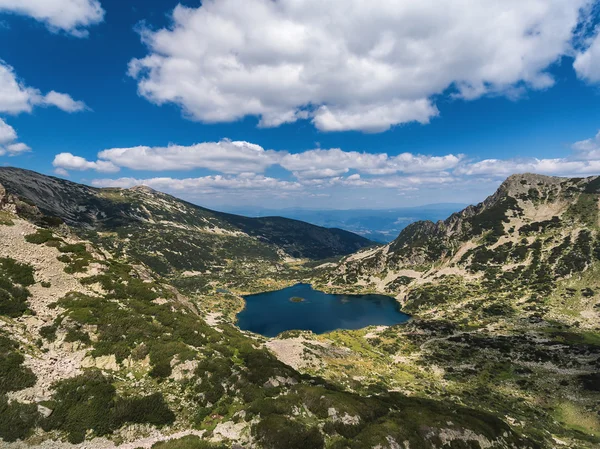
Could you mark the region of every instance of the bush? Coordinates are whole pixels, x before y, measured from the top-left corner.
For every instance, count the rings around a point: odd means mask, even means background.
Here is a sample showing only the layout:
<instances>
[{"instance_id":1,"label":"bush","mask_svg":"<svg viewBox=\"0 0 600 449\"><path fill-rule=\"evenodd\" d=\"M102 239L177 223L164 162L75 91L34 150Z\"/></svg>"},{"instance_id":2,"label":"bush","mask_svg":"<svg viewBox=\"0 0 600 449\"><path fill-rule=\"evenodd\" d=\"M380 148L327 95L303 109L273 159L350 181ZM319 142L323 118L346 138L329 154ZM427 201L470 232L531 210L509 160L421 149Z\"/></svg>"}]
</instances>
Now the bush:
<instances>
[{"instance_id":1,"label":"bush","mask_svg":"<svg viewBox=\"0 0 600 449\"><path fill-rule=\"evenodd\" d=\"M11 258L0 258L0 274L10 279L14 283L16 283L26 287L35 284L34 274L34 270L32 266L28 264L22 264Z\"/></svg>"},{"instance_id":2,"label":"bush","mask_svg":"<svg viewBox=\"0 0 600 449\"><path fill-rule=\"evenodd\" d=\"M25 240L30 243L37 244L42 244L52 242L57 242L60 240L53 235L52 231L45 229L38 229L35 234L30 234L25 236Z\"/></svg>"},{"instance_id":3,"label":"bush","mask_svg":"<svg viewBox=\"0 0 600 449\"><path fill-rule=\"evenodd\" d=\"M159 393L150 396L138 398L119 398L110 380L97 371L91 371L80 376L58 382L55 386L56 392L53 398L53 413L40 424L45 431L58 430L66 432L71 443L79 443L83 441L88 430L92 430L96 436L102 436L113 432L126 423L147 423L155 425L173 424L175 416L168 407Z\"/></svg>"},{"instance_id":4,"label":"bush","mask_svg":"<svg viewBox=\"0 0 600 449\"><path fill-rule=\"evenodd\" d=\"M4 315L15 318L23 315L28 308L28 300L30 293L27 289L14 285L7 279L0 278L0 315Z\"/></svg>"},{"instance_id":5,"label":"bush","mask_svg":"<svg viewBox=\"0 0 600 449\"><path fill-rule=\"evenodd\" d=\"M43 326L40 330L40 336L44 338L50 342L54 342L56 339L56 332L58 328L58 323L54 323L51 325Z\"/></svg>"},{"instance_id":6,"label":"bush","mask_svg":"<svg viewBox=\"0 0 600 449\"><path fill-rule=\"evenodd\" d=\"M300 423L280 415L271 415L263 420L253 427L253 434L261 443L265 449L324 449L324 439L317 427L307 427Z\"/></svg>"},{"instance_id":7,"label":"bush","mask_svg":"<svg viewBox=\"0 0 600 449\"><path fill-rule=\"evenodd\" d=\"M115 416L114 418L117 423L146 423L158 426L172 424L175 419L175 415L168 407L160 393L156 393L145 397L137 398L127 398L118 400L115 407Z\"/></svg>"},{"instance_id":8,"label":"bush","mask_svg":"<svg viewBox=\"0 0 600 449\"><path fill-rule=\"evenodd\" d=\"M39 417L36 404L23 404L13 401L9 404L6 396L0 394L0 438L6 442L12 442L27 437L36 424Z\"/></svg>"},{"instance_id":9,"label":"bush","mask_svg":"<svg viewBox=\"0 0 600 449\"><path fill-rule=\"evenodd\" d=\"M69 329L67 333L65 338L65 342L72 342L79 341L88 345L92 342L91 341L89 334L80 330L76 329Z\"/></svg>"},{"instance_id":10,"label":"bush","mask_svg":"<svg viewBox=\"0 0 600 449\"><path fill-rule=\"evenodd\" d=\"M190 435L179 439L155 443L152 447L152 449L228 449L226 445L212 443L204 440L196 436Z\"/></svg>"},{"instance_id":11,"label":"bush","mask_svg":"<svg viewBox=\"0 0 600 449\"><path fill-rule=\"evenodd\" d=\"M24 358L21 354L17 352L19 345L3 335L0 335L0 395L12 391L18 391L33 386L36 381L36 377L32 371L28 368L23 366Z\"/></svg>"}]
</instances>

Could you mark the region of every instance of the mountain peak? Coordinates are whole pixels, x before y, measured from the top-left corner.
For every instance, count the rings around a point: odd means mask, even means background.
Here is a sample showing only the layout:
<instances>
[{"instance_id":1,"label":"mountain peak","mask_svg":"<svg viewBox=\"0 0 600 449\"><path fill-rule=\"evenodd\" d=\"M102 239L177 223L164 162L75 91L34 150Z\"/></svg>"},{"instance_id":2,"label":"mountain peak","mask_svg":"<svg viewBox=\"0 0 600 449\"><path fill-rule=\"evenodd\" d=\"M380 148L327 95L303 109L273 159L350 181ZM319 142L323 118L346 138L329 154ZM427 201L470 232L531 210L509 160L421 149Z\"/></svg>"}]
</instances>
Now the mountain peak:
<instances>
[{"instance_id":1,"label":"mountain peak","mask_svg":"<svg viewBox=\"0 0 600 449\"><path fill-rule=\"evenodd\" d=\"M147 194L153 194L157 193L157 191L146 185L138 185L127 189L128 190L132 192L142 193Z\"/></svg>"}]
</instances>

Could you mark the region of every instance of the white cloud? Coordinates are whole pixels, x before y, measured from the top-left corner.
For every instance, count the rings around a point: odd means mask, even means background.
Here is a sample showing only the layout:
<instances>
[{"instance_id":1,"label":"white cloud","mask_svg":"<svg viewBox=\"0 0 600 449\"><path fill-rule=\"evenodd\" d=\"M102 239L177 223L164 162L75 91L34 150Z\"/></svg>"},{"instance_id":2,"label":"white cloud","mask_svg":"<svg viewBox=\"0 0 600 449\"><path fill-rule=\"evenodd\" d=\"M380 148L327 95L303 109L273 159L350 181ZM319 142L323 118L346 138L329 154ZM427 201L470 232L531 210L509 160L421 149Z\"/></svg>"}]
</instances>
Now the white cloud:
<instances>
[{"instance_id":1,"label":"white cloud","mask_svg":"<svg viewBox=\"0 0 600 449\"><path fill-rule=\"evenodd\" d=\"M600 159L600 131L592 138L576 142L572 145L572 149L575 151L576 157L583 159Z\"/></svg>"},{"instance_id":2,"label":"white cloud","mask_svg":"<svg viewBox=\"0 0 600 449\"><path fill-rule=\"evenodd\" d=\"M70 153L61 153L56 155L53 162L53 166L57 169L62 169L61 174L64 175L67 170L77 170L75 171L94 170L101 172L110 173L119 171L120 168L108 161L89 161L82 157L76 156Z\"/></svg>"},{"instance_id":3,"label":"white cloud","mask_svg":"<svg viewBox=\"0 0 600 449\"><path fill-rule=\"evenodd\" d=\"M62 168L57 168L54 170L55 174L56 174L60 176L67 177L69 176L69 172L66 170Z\"/></svg>"},{"instance_id":4,"label":"white cloud","mask_svg":"<svg viewBox=\"0 0 600 449\"><path fill-rule=\"evenodd\" d=\"M30 147L23 143L16 142L17 138L17 133L13 127L9 125L0 118L0 156L8 155L10 156L14 156L31 151Z\"/></svg>"},{"instance_id":5,"label":"white cloud","mask_svg":"<svg viewBox=\"0 0 600 449\"><path fill-rule=\"evenodd\" d=\"M7 152L11 155L17 155L23 153L32 151L31 150L31 148L27 145L23 143L19 142L15 143L13 143L8 145L5 147Z\"/></svg>"},{"instance_id":6,"label":"white cloud","mask_svg":"<svg viewBox=\"0 0 600 449\"><path fill-rule=\"evenodd\" d=\"M171 27L157 30L143 29L141 35L149 51L148 57L130 61L129 74L137 80L140 95L157 104L173 103L179 105L190 119L208 122L234 121L247 116L258 116L261 126L277 126L310 117L316 127L325 131L359 130L369 132L383 131L394 125L415 121L425 124L439 113L432 99L451 87L460 98L473 99L490 93L513 96L526 89L546 89L555 82L545 70L563 55L571 53L574 29L578 25L580 8L591 4L592 0L388 0L302 0L207 0L198 8L176 6Z\"/></svg>"},{"instance_id":7,"label":"white cloud","mask_svg":"<svg viewBox=\"0 0 600 449\"><path fill-rule=\"evenodd\" d=\"M285 155L281 160L280 165L301 178L319 178L337 176L346 173L352 169L366 174L377 175L387 175L397 173L420 173L444 171L456 167L464 156L447 155L440 157L417 155L406 153L391 157L384 153L363 153L352 151L348 152L340 149L316 149L294 154Z\"/></svg>"},{"instance_id":8,"label":"white cloud","mask_svg":"<svg viewBox=\"0 0 600 449\"><path fill-rule=\"evenodd\" d=\"M596 175L600 173L600 160L579 161L565 158L543 159L531 158L533 159L510 159L504 160L490 159L463 166L453 172L457 175L465 175L469 176L478 175L489 175L497 177L505 177L517 173L533 173L559 176L580 175Z\"/></svg>"},{"instance_id":9,"label":"white cloud","mask_svg":"<svg viewBox=\"0 0 600 449\"><path fill-rule=\"evenodd\" d=\"M478 162L463 164L452 172L456 175L463 176L486 175L497 177L505 177L517 173L533 173L560 176L590 176L600 174L600 131L594 137L576 142L571 145L572 154L562 158L536 158L488 159Z\"/></svg>"},{"instance_id":10,"label":"white cloud","mask_svg":"<svg viewBox=\"0 0 600 449\"><path fill-rule=\"evenodd\" d=\"M0 12L6 12L29 16L36 20L44 23L53 31L61 30L78 37L88 36L87 27L101 22L104 16L104 12L98 0L0 0Z\"/></svg>"},{"instance_id":11,"label":"white cloud","mask_svg":"<svg viewBox=\"0 0 600 449\"><path fill-rule=\"evenodd\" d=\"M595 36L588 40L586 47L577 53L573 66L579 77L589 82L594 83L600 82L600 27L599 27Z\"/></svg>"},{"instance_id":12,"label":"white cloud","mask_svg":"<svg viewBox=\"0 0 600 449\"><path fill-rule=\"evenodd\" d=\"M4 122L1 118L0 121L0 145L6 144L12 142L17 139L17 134L13 127Z\"/></svg>"},{"instance_id":13,"label":"white cloud","mask_svg":"<svg viewBox=\"0 0 600 449\"><path fill-rule=\"evenodd\" d=\"M77 101L67 94L52 91L47 94L40 100L40 104L46 106L54 106L66 112L70 113L83 111L87 109L87 106L81 101Z\"/></svg>"},{"instance_id":14,"label":"white cloud","mask_svg":"<svg viewBox=\"0 0 600 449\"><path fill-rule=\"evenodd\" d=\"M0 60L0 113L8 114L31 113L34 107L48 107L53 106L69 113L82 111L87 109L85 103L75 100L67 94L51 91L44 95L40 90L26 86L22 81L18 79L13 68ZM0 156L8 154L12 156L31 151L30 147L23 143L16 142L17 132L0 117ZM2 0L0 0L0 9L1 11Z\"/></svg>"},{"instance_id":15,"label":"white cloud","mask_svg":"<svg viewBox=\"0 0 600 449\"><path fill-rule=\"evenodd\" d=\"M428 100L421 99L412 101L397 100L389 103L373 104L363 104L339 107L322 106L315 112L313 122L318 129L325 131L339 131L358 130L375 133L385 131L395 124L405 123L415 121L424 124L428 124L431 118L439 114L437 108Z\"/></svg>"},{"instance_id":16,"label":"white cloud","mask_svg":"<svg viewBox=\"0 0 600 449\"><path fill-rule=\"evenodd\" d=\"M357 187L379 188L408 191L417 190L416 186L434 186L442 184L450 184L460 182L461 178L447 174L433 175L387 176L389 177L384 177L364 178L357 174L351 175L352 176L333 178L320 185L339 185Z\"/></svg>"},{"instance_id":17,"label":"white cloud","mask_svg":"<svg viewBox=\"0 0 600 449\"><path fill-rule=\"evenodd\" d=\"M489 192L509 175L528 172L559 176L581 176L600 174L600 131L595 137L572 144L573 153L561 158L526 158L471 160L462 155L431 156L408 153L391 156L385 153L371 153L334 149L314 149L292 154L286 151L266 150L257 144L225 140L197 144L192 146L144 147L105 150L98 154L98 160L92 161L67 153L58 154L53 163L57 173L66 176L68 170L88 170L115 172L121 168L150 171L208 169L223 173L217 175L179 179L170 177L102 179L95 180L93 185L129 187L142 184L204 203L212 201L216 207L220 204L215 198L209 200L202 194L229 195L227 199L244 204L244 191L252 191L252 199L295 194L297 199L307 195L316 198L330 198L332 207L342 207L336 201L343 201L344 207L354 207L349 200L358 198L357 193L360 189L369 189L375 203L382 206L394 204L387 196L391 193L409 192L417 189L432 202L455 201L469 201L477 198L477 192ZM263 172L274 166L279 166L288 172L278 178L264 176ZM361 207L372 207L367 201ZM287 206L283 200L280 206Z\"/></svg>"},{"instance_id":18,"label":"white cloud","mask_svg":"<svg viewBox=\"0 0 600 449\"><path fill-rule=\"evenodd\" d=\"M276 162L278 156L276 151L267 151L258 145L247 142L222 140L218 142L212 142L202 143L190 146L170 145L166 147L152 147L141 146L129 148L117 148L101 151L98 155L99 159L110 162L117 166L137 170L159 171L164 170L188 170L203 168L230 174L248 172L261 172Z\"/></svg>"},{"instance_id":19,"label":"white cloud","mask_svg":"<svg viewBox=\"0 0 600 449\"><path fill-rule=\"evenodd\" d=\"M44 106L42 107L54 106L66 112L72 113L84 110L86 107L83 102L72 99L69 95L52 91L44 95L37 89L26 86L23 82L18 79L13 68L0 60L0 113L13 114L26 113L30 113L35 106Z\"/></svg>"},{"instance_id":20,"label":"white cloud","mask_svg":"<svg viewBox=\"0 0 600 449\"><path fill-rule=\"evenodd\" d=\"M279 180L274 178L251 174L242 174L235 176L223 176L219 175L194 178L177 179L168 177L162 177L146 179L127 178L111 179L97 179L92 181L93 185L99 187L117 187L128 188L139 185L145 185L163 192L189 195L208 194L218 192L230 192L243 191L263 192L273 195L284 194L302 190L302 186L298 183Z\"/></svg>"},{"instance_id":21,"label":"white cloud","mask_svg":"<svg viewBox=\"0 0 600 449\"><path fill-rule=\"evenodd\" d=\"M387 175L397 173L427 173L444 171L458 166L463 156L448 155L439 157L419 155L405 153L391 157L384 153L375 154L337 149L317 149L291 154L286 151L265 150L259 145L247 142L224 140L217 142L206 142L189 146L171 145L164 147L152 147L142 146L126 148L115 148L98 152L98 162L85 161L78 164L79 169L97 170L105 164L115 167L151 171L207 169L227 174L234 174L247 172L261 173L271 166L278 165L293 173L298 178L313 179L337 177L353 170L372 175ZM54 162L55 166L70 169L71 159L58 155Z\"/></svg>"}]
</instances>

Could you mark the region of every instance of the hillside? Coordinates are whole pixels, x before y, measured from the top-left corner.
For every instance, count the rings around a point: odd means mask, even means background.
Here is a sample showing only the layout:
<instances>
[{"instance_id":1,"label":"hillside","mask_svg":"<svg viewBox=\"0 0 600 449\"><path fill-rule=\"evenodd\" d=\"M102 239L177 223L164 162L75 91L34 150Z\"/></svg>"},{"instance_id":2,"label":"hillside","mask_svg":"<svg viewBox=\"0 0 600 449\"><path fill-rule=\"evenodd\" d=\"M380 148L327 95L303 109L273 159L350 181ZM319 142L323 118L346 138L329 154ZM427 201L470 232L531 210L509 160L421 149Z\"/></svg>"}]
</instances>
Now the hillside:
<instances>
[{"instance_id":1,"label":"hillside","mask_svg":"<svg viewBox=\"0 0 600 449\"><path fill-rule=\"evenodd\" d=\"M489 448L537 448L541 446L495 415L465 406L453 398L435 399L386 390L368 382L356 389L312 375L302 373L276 359L263 338L242 333L233 325L208 311L204 296L187 297L137 259L78 237L84 222L73 228L60 224L20 198L0 188L0 446L12 449L35 447L57 449L91 448L218 449L232 448L281 449L329 449L482 447ZM47 210L61 208L71 224L80 211L65 208L64 191L75 194L72 184L60 184L65 190L42 189L47 198ZM89 199L93 196L83 187L77 192ZM97 226L92 219L85 226ZM132 242L139 234L127 236Z\"/></svg>"},{"instance_id":2,"label":"hillside","mask_svg":"<svg viewBox=\"0 0 600 449\"><path fill-rule=\"evenodd\" d=\"M313 282L321 289L349 293L386 293L394 296L413 319L408 325L357 331L338 331L326 336L301 335L298 352L329 341L353 352L342 361L323 351L312 351L321 364L317 369L304 365L303 372L320 374L330 380L356 388L356 384L383 383L385 388L433 398L459 398L461 403L495 414L547 447L595 448L600 445L600 260L599 194L600 177L580 178L560 178L527 174L511 176L501 185L497 192L478 205L469 207L443 221L412 223L389 245L359 252L318 271ZM278 340L270 344L276 350L288 347L285 341Z\"/></svg>"},{"instance_id":3,"label":"hillside","mask_svg":"<svg viewBox=\"0 0 600 449\"><path fill-rule=\"evenodd\" d=\"M529 283L531 272L522 273L526 266L539 274L547 273L552 279L563 278L590 266L597 243L599 177L570 179L527 174L510 176L499 188L495 194L476 206L471 206L437 223L426 221L412 223L390 244L350 256L341 263L337 271L340 276L332 281L376 285L391 292L401 291L402 285L413 281L438 278L446 274L460 274L464 276L485 275L500 282L510 274ZM503 268L503 273L494 272L494 268ZM507 265L513 265L509 271Z\"/></svg>"},{"instance_id":4,"label":"hillside","mask_svg":"<svg viewBox=\"0 0 600 449\"><path fill-rule=\"evenodd\" d=\"M292 258L303 259L322 259L349 254L372 244L369 240L352 233L338 229L328 229L293 220L278 217L250 218L212 211L145 187L136 187L129 189L99 189L17 168L0 168L0 182L9 194L14 194L24 201L37 207L47 216L59 218L82 236L121 254L128 254L143 262L162 275L185 271L200 272L224 268L229 260L256 262L266 261L272 264Z\"/></svg>"}]
</instances>

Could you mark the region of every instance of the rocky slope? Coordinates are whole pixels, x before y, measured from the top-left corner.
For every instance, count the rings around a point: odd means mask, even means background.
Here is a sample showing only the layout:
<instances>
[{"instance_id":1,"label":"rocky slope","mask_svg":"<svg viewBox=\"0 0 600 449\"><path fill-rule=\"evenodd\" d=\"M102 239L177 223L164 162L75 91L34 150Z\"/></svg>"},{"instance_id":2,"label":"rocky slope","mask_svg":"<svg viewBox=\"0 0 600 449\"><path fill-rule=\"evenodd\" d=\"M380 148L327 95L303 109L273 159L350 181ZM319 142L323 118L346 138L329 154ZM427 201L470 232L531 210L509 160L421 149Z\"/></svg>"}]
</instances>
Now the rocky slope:
<instances>
[{"instance_id":1,"label":"rocky slope","mask_svg":"<svg viewBox=\"0 0 600 449\"><path fill-rule=\"evenodd\" d=\"M17 195L21 200L37 207L43 214L63 221L82 237L107 246L113 251L134 256L162 274L175 272L217 270L227 265L228 260L277 263L291 258L304 259L321 259L349 254L372 244L369 240L346 231L319 227L302 222L278 217L250 218L212 211L145 187L136 187L129 189L98 189L16 168L0 168L0 182L9 194Z\"/></svg>"},{"instance_id":2,"label":"rocky slope","mask_svg":"<svg viewBox=\"0 0 600 449\"><path fill-rule=\"evenodd\" d=\"M369 384L379 384L383 389L436 399L453 398L462 404L495 414L547 448L595 448L600 446L600 257L599 201L600 177L580 178L558 178L527 174L512 176L488 199L438 223L426 222L415 223L402 232L398 239L385 247L369 249L347 257L337 264L322 267L316 272L314 281L321 289L355 293L378 292L396 296L404 311L414 316L408 325L353 331L339 331L323 336L295 335L293 351L319 363L296 363L301 372L317 374L348 388L360 389ZM287 345L281 338L269 344L277 353ZM344 351L351 351L341 358L337 355Z\"/></svg>"},{"instance_id":3,"label":"rocky slope","mask_svg":"<svg viewBox=\"0 0 600 449\"><path fill-rule=\"evenodd\" d=\"M367 383L357 392L317 376L301 374L272 355L260 337L245 334L205 310L202 296L186 297L131 252L121 250L118 236L110 246L103 240L83 240L80 226L69 227L46 214L65 202L64 195L88 195L85 188L59 183L66 191L34 185L27 196L10 186L0 191L0 446L10 449L36 447L58 449L90 448L221 449L227 448L288 449L444 448L451 447L512 448L537 448L541 445L493 414L465 406L452 398L430 399L422 395L412 397ZM87 227L97 227L96 221L112 219L102 214L103 205L85 221ZM140 210L154 208L162 196L151 192L150 200L139 205ZM91 212L60 206L70 224L78 214ZM32 203L42 201L45 194L47 207L42 210ZM142 236L130 232L126 237L133 243ZM126 195L148 194L134 190ZM194 257L194 251L181 256Z\"/></svg>"},{"instance_id":4,"label":"rocky slope","mask_svg":"<svg viewBox=\"0 0 600 449\"><path fill-rule=\"evenodd\" d=\"M494 277L500 281L510 273L527 281L522 275L547 274L554 279L563 278L590 266L597 239L598 219L598 193L600 189L600 178L560 178L529 174L510 176L494 194L476 206L471 206L443 221L435 223L426 221L413 223L404 230L396 240L385 246L353 254L342 261L330 279L332 285L354 284L371 285L377 289L399 293L406 285L451 274L457 274L467 277L486 275L493 278L493 267L502 268L503 274ZM535 269L535 273L523 272L526 267ZM580 256L576 254L578 250L584 251Z\"/></svg>"}]
</instances>

